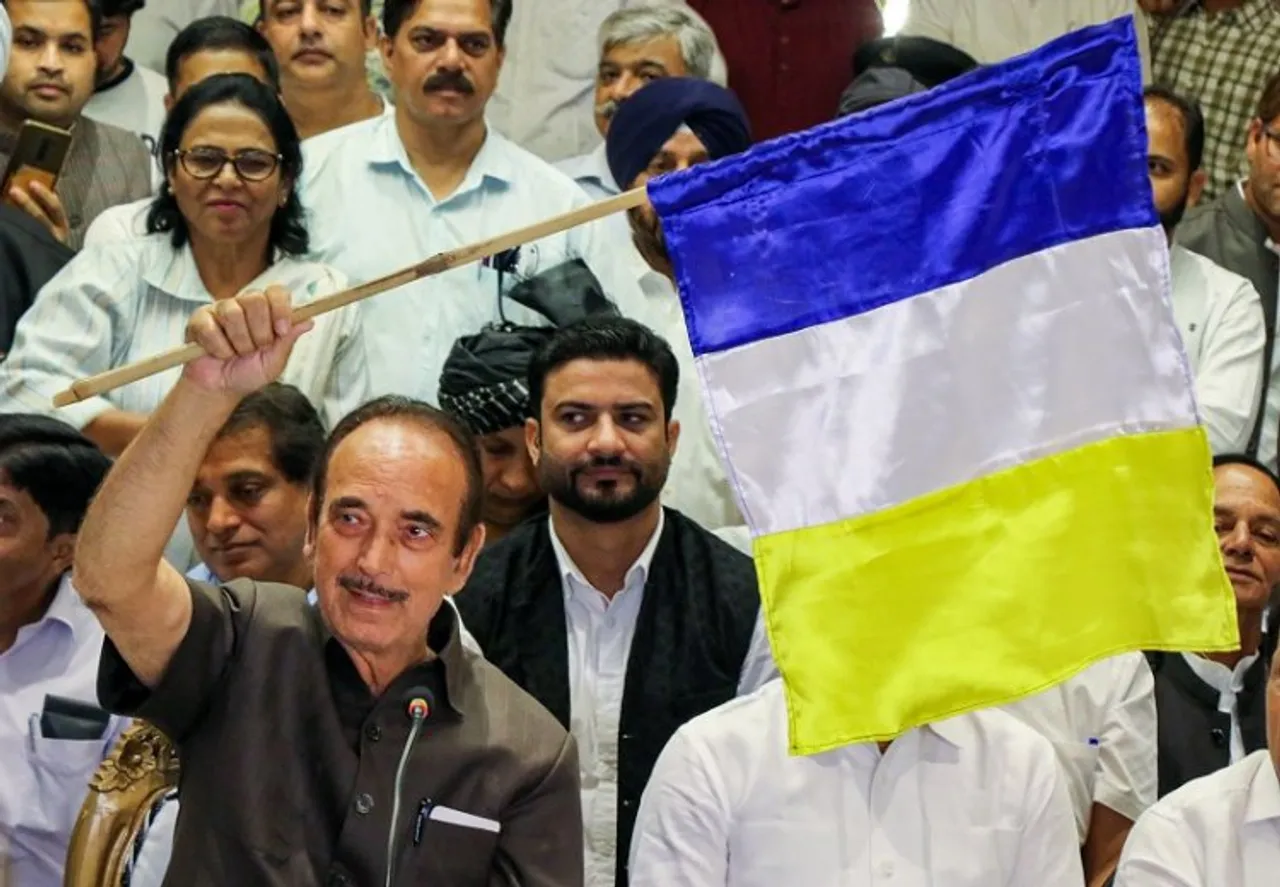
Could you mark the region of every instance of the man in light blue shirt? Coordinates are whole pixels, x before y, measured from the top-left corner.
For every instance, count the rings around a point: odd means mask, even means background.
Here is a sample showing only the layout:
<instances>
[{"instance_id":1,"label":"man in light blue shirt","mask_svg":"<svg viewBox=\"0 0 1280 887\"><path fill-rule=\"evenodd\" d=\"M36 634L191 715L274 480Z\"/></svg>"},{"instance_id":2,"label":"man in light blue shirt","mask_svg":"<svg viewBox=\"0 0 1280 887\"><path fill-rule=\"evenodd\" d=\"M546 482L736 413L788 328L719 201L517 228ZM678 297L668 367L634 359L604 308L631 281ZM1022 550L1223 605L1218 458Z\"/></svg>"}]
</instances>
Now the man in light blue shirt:
<instances>
[{"instance_id":1,"label":"man in light blue shirt","mask_svg":"<svg viewBox=\"0 0 1280 887\"><path fill-rule=\"evenodd\" d=\"M92 775L127 722L97 708L96 676L104 632L72 587L70 569L77 532L85 509L111 464L95 445L69 425L47 417L15 414L0 416L0 883L26 887L60 887L71 832Z\"/></svg>"},{"instance_id":2,"label":"man in light blue shirt","mask_svg":"<svg viewBox=\"0 0 1280 887\"><path fill-rule=\"evenodd\" d=\"M388 0L383 12L382 58L398 99L395 115L361 123L308 142L300 193L308 212L313 245L319 258L343 271L356 284L380 277L432 256L587 204L586 195L567 177L490 129L483 116L504 58L503 42L511 14L511 0ZM435 403L442 365L454 341L504 317L516 323L538 324L537 316L517 306L499 306L499 289L572 258L584 258L622 313L632 313L643 299L635 279L616 260L622 247L598 222L538 241L501 260L464 266L375 298L363 305L373 394L398 393Z\"/></svg>"}]
</instances>

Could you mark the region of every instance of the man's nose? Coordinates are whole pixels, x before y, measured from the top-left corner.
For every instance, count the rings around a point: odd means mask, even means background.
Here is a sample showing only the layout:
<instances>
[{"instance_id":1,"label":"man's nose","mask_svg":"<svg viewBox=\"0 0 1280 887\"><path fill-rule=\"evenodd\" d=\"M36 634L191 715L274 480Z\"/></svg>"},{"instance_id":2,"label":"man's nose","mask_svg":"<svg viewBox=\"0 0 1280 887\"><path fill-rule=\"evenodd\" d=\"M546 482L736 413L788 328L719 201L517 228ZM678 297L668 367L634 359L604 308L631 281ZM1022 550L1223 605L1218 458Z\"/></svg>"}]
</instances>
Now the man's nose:
<instances>
[{"instance_id":1,"label":"man's nose","mask_svg":"<svg viewBox=\"0 0 1280 887\"><path fill-rule=\"evenodd\" d=\"M394 562L394 542L384 534L372 531L365 539L360 552L357 563L361 570L368 576L378 576L385 575L390 572Z\"/></svg>"},{"instance_id":2,"label":"man's nose","mask_svg":"<svg viewBox=\"0 0 1280 887\"><path fill-rule=\"evenodd\" d=\"M208 529L211 533L222 534L237 527L240 522L238 513L222 496L214 496L210 505L209 513L206 523Z\"/></svg>"},{"instance_id":3,"label":"man's nose","mask_svg":"<svg viewBox=\"0 0 1280 887\"><path fill-rule=\"evenodd\" d=\"M1225 554L1243 555L1252 558L1254 551L1253 538L1245 521L1238 521L1228 532L1222 535L1220 543L1220 550Z\"/></svg>"}]
</instances>

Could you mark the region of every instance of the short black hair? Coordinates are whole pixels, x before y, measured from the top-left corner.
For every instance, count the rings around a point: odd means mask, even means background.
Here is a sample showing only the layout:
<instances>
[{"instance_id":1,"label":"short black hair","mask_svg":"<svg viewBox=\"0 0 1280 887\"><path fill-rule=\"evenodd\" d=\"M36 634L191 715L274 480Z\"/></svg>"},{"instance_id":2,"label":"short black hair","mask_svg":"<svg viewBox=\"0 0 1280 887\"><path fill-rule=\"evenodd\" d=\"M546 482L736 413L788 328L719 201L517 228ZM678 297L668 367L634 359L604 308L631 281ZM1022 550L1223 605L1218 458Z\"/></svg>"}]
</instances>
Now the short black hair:
<instances>
[{"instance_id":1,"label":"short black hair","mask_svg":"<svg viewBox=\"0 0 1280 887\"><path fill-rule=\"evenodd\" d=\"M0 473L6 476L10 485L29 494L49 521L49 538L78 531L89 504L109 470L111 462L94 443L73 427L59 420L36 414L0 414Z\"/></svg>"},{"instance_id":2,"label":"short black hair","mask_svg":"<svg viewBox=\"0 0 1280 887\"><path fill-rule=\"evenodd\" d=\"M1267 477L1280 495L1280 475L1255 457L1244 453L1223 453L1213 456L1212 463L1214 468L1232 465L1239 465L1253 469Z\"/></svg>"},{"instance_id":3,"label":"short black hair","mask_svg":"<svg viewBox=\"0 0 1280 887\"><path fill-rule=\"evenodd\" d=\"M360 0L361 14L364 19L372 14L372 4L373 0ZM255 18L255 22L260 22L264 19L266 10L269 0L259 0L258 7L258 11Z\"/></svg>"},{"instance_id":4,"label":"short black hair","mask_svg":"<svg viewBox=\"0 0 1280 887\"><path fill-rule=\"evenodd\" d=\"M375 399L355 409L340 421L329 435L313 476L310 509L312 526L318 526L326 487L328 466L338 446L349 436L364 425L377 420L394 420L418 425L426 429L440 432L447 436L463 463L466 482L454 547L454 556L460 555L482 517L483 478L477 442L471 432L459 421L447 413L424 402L397 395L387 395Z\"/></svg>"},{"instance_id":5,"label":"short black hair","mask_svg":"<svg viewBox=\"0 0 1280 887\"><path fill-rule=\"evenodd\" d=\"M100 5L102 15L104 19L120 16L131 16L146 6L145 0L96 0Z\"/></svg>"},{"instance_id":6,"label":"short black hair","mask_svg":"<svg viewBox=\"0 0 1280 887\"><path fill-rule=\"evenodd\" d=\"M659 384L666 420L670 421L675 407L679 380L679 364L668 342L645 325L628 318L616 316L601 316L582 319L559 330L533 355L528 374L529 402L536 417L541 415L546 379L555 370L575 360L619 361L632 360L642 363L652 372Z\"/></svg>"},{"instance_id":7,"label":"short black hair","mask_svg":"<svg viewBox=\"0 0 1280 887\"><path fill-rule=\"evenodd\" d=\"M404 22L417 8L421 0L384 0L382 27L384 32L390 38L395 38ZM505 38L512 14L512 0L488 0L490 6L492 29L496 45L500 48L505 47Z\"/></svg>"},{"instance_id":8,"label":"short black hair","mask_svg":"<svg viewBox=\"0 0 1280 887\"><path fill-rule=\"evenodd\" d=\"M183 134L193 119L206 108L222 104L238 104L257 114L271 132L281 159L280 173L292 183L284 206L277 208L271 222L270 247L292 257L305 255L310 248L303 207L297 195L297 183L301 175L303 159L298 133L278 93L248 74L215 74L193 85L173 106L161 130L159 152L166 174L173 170ZM182 215L168 182L167 176L148 213L147 233L170 233L174 248L181 248L189 238L186 219Z\"/></svg>"},{"instance_id":9,"label":"short black hair","mask_svg":"<svg viewBox=\"0 0 1280 887\"><path fill-rule=\"evenodd\" d=\"M91 36L96 40L101 32L104 15L102 9L102 0L83 0L90 17ZM8 3L4 0L0 0L0 7L8 8Z\"/></svg>"},{"instance_id":10,"label":"short black hair","mask_svg":"<svg viewBox=\"0 0 1280 887\"><path fill-rule=\"evenodd\" d=\"M237 19L226 16L210 16L193 21L182 29L171 42L166 53L165 73L171 95L175 91L182 63L191 56L204 51L241 51L254 57L260 64L267 76L268 83L274 91L280 92L280 77L279 64L270 46L262 35L251 26Z\"/></svg>"},{"instance_id":11,"label":"short black hair","mask_svg":"<svg viewBox=\"0 0 1280 887\"><path fill-rule=\"evenodd\" d=\"M297 486L308 486L325 444L325 429L316 409L302 392L294 386L276 382L246 396L237 406L218 432L215 439L221 439L259 427L265 430L270 440L272 464L288 481Z\"/></svg>"},{"instance_id":12,"label":"short black hair","mask_svg":"<svg viewBox=\"0 0 1280 887\"><path fill-rule=\"evenodd\" d=\"M1203 113L1198 102L1181 94L1166 86L1157 84L1144 88L1144 100L1162 102L1178 113L1182 118L1186 150L1189 162L1189 171L1194 173L1202 167L1205 142L1205 123Z\"/></svg>"}]
</instances>

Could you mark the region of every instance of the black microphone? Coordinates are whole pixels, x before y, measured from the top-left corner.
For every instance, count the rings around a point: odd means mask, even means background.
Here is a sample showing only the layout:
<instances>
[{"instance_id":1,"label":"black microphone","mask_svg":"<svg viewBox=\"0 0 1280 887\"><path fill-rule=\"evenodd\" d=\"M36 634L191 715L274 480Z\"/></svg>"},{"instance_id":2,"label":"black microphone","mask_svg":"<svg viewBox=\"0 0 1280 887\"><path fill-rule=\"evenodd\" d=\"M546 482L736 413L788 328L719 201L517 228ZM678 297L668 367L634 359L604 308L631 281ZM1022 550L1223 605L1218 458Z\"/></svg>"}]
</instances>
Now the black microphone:
<instances>
[{"instance_id":1,"label":"black microphone","mask_svg":"<svg viewBox=\"0 0 1280 887\"><path fill-rule=\"evenodd\" d=\"M394 879L396 834L402 798L403 778L412 747L434 706L434 698L430 689L424 686L414 686L404 693L403 700L406 715L412 723L410 731L402 750L395 776L391 816L388 834L387 847L385 887L391 887Z\"/></svg>"},{"instance_id":2,"label":"black microphone","mask_svg":"<svg viewBox=\"0 0 1280 887\"><path fill-rule=\"evenodd\" d=\"M1223 730L1219 728L1213 728L1210 732L1210 737L1213 744L1217 747L1225 746L1226 736Z\"/></svg>"}]
</instances>

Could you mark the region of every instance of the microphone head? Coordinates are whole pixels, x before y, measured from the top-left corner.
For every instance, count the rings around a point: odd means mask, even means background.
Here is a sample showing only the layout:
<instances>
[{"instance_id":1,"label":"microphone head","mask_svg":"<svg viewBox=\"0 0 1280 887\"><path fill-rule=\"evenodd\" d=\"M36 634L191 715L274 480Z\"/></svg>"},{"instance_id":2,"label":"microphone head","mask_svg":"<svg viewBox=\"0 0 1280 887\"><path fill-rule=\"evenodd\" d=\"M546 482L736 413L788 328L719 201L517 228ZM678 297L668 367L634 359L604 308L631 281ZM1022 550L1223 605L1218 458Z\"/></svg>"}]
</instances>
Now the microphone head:
<instances>
[{"instance_id":1,"label":"microphone head","mask_svg":"<svg viewBox=\"0 0 1280 887\"><path fill-rule=\"evenodd\" d=\"M403 697L407 716L414 721L424 719L429 715L434 703L434 698L430 689L424 686L415 686L406 691Z\"/></svg>"}]
</instances>

